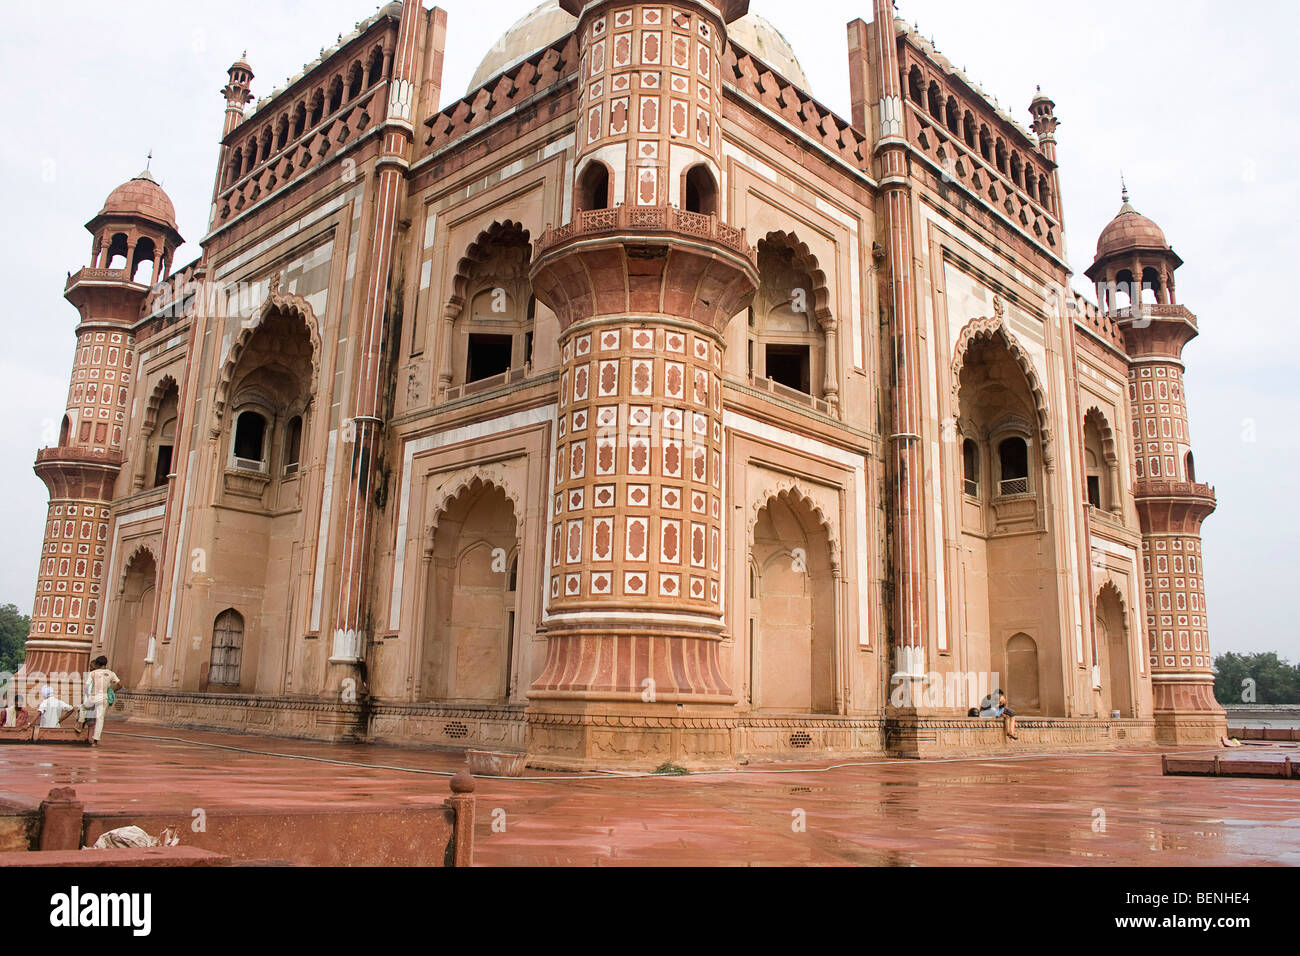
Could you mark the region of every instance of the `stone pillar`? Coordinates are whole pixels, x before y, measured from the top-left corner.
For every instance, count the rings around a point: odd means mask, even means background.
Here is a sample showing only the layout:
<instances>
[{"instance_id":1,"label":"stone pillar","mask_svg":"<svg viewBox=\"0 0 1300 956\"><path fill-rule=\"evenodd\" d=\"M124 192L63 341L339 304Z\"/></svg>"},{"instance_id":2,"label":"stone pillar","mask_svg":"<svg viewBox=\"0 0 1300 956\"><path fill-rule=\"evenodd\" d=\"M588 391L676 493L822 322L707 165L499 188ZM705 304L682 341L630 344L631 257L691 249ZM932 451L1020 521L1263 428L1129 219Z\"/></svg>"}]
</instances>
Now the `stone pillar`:
<instances>
[{"instance_id":1,"label":"stone pillar","mask_svg":"<svg viewBox=\"0 0 1300 956\"><path fill-rule=\"evenodd\" d=\"M887 0L874 0L874 42L880 100L876 150L877 172L882 191L889 283L885 296L892 342L892 429L890 459L894 563L894 674L910 684L910 700L918 699L926 671L926 648L929 640L926 601L927 566L924 509L925 467L920 433L922 392L919 375L911 190L907 162L908 146L904 136L902 96L892 3Z\"/></svg>"},{"instance_id":2,"label":"stone pillar","mask_svg":"<svg viewBox=\"0 0 1300 956\"><path fill-rule=\"evenodd\" d=\"M337 666L330 682L333 687L357 673L364 654L369 562L374 528L371 499L375 459L384 422L379 418L384 344L387 333L388 288L401 200L404 192L411 145L414 141L412 84L416 77L418 29L423 10L419 3L403 4L385 118L381 130L383 149L376 165L374 232L363 318L359 333L358 361L351 394L352 412L350 420L351 462L344 506L332 648L330 662Z\"/></svg>"}]
</instances>

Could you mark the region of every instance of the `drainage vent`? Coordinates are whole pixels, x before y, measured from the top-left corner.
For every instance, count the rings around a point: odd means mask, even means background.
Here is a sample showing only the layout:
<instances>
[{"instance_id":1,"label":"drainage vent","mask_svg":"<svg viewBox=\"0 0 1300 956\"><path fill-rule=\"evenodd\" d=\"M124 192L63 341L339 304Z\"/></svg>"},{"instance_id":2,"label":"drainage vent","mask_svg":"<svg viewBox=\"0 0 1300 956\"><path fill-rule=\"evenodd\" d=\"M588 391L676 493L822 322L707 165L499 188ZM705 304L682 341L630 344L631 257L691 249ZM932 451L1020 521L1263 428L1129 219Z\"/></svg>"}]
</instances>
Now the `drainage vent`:
<instances>
[{"instance_id":1,"label":"drainage vent","mask_svg":"<svg viewBox=\"0 0 1300 956\"><path fill-rule=\"evenodd\" d=\"M790 745L795 748L800 749L807 748L813 740L807 732L799 731L791 734L789 740Z\"/></svg>"},{"instance_id":2,"label":"drainage vent","mask_svg":"<svg viewBox=\"0 0 1300 956\"><path fill-rule=\"evenodd\" d=\"M469 733L469 729L464 723L457 721L453 721L446 724L444 728L444 733L447 737L458 740L468 737Z\"/></svg>"}]
</instances>

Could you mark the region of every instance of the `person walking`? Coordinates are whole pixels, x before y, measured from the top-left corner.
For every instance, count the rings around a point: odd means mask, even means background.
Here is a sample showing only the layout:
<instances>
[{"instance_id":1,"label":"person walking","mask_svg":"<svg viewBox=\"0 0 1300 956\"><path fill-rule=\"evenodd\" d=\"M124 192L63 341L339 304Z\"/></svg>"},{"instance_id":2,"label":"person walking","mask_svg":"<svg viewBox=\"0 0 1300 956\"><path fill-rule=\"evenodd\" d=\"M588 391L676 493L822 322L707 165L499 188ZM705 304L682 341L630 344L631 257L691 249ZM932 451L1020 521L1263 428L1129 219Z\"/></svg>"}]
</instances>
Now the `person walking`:
<instances>
[{"instance_id":1,"label":"person walking","mask_svg":"<svg viewBox=\"0 0 1300 956\"><path fill-rule=\"evenodd\" d=\"M98 746L102 734L104 718L108 707L112 686L121 684L119 677L107 667L108 661L106 657L101 655L92 661L93 669L87 676L79 724L83 724L93 715L95 723L91 741L92 746Z\"/></svg>"}]
</instances>

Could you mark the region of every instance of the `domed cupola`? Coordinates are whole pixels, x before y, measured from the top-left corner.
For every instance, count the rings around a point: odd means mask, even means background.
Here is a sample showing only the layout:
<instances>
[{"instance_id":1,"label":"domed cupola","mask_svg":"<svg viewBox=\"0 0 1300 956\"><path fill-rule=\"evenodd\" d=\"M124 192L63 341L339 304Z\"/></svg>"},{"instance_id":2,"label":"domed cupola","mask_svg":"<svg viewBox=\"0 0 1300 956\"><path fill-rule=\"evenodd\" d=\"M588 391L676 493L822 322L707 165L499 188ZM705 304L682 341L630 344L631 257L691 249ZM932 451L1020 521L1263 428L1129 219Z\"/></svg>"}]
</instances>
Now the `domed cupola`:
<instances>
[{"instance_id":1,"label":"domed cupola","mask_svg":"<svg viewBox=\"0 0 1300 956\"><path fill-rule=\"evenodd\" d=\"M1145 299L1150 304L1174 304L1174 271L1184 263L1170 246L1163 231L1154 221L1138 212L1131 203L1129 192L1124 185L1121 210L1100 234L1095 261L1085 273L1097 286L1099 303L1107 311L1126 308Z\"/></svg>"},{"instance_id":2,"label":"domed cupola","mask_svg":"<svg viewBox=\"0 0 1300 956\"><path fill-rule=\"evenodd\" d=\"M158 281L169 272L175 251L184 241L178 230L174 204L149 171L145 170L111 191L99 212L85 226L94 235L91 269L125 270L125 281L148 285Z\"/></svg>"}]
</instances>

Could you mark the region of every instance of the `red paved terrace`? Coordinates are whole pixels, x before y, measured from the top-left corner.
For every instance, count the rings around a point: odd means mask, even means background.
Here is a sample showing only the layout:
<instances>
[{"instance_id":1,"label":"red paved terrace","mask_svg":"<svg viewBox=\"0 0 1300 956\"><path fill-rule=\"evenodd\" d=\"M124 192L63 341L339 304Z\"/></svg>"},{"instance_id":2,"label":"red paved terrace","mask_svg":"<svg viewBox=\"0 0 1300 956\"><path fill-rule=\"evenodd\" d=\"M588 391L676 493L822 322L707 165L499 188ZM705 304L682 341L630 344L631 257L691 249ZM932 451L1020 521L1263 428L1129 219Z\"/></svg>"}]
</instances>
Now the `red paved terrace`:
<instances>
[{"instance_id":1,"label":"red paved terrace","mask_svg":"<svg viewBox=\"0 0 1300 956\"><path fill-rule=\"evenodd\" d=\"M478 865L1138 865L1142 866L1300 864L1300 791L1292 781L1161 776L1161 750L1094 754L1051 754L927 761L869 760L819 773L815 768L765 765L735 772L672 777L536 774L534 779L479 779L475 860ZM447 774L462 767L460 754L400 747L326 744L179 730L133 728L128 732L107 731L103 748L33 745L0 747L0 796L42 797L54 786L74 786L90 811L244 807L388 807L440 803L447 794ZM795 828L801 810L807 829Z\"/></svg>"}]
</instances>

